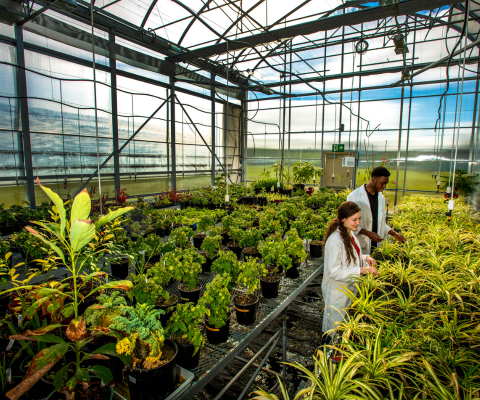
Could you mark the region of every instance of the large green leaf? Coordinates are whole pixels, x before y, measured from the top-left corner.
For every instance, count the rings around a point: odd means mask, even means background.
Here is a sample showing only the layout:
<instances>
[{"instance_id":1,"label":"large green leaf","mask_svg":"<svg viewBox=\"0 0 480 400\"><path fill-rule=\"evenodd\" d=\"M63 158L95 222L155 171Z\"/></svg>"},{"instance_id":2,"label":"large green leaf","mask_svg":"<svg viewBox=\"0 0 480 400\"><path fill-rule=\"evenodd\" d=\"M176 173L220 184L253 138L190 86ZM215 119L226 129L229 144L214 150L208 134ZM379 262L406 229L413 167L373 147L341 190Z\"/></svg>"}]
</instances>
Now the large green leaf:
<instances>
[{"instance_id":1,"label":"large green leaf","mask_svg":"<svg viewBox=\"0 0 480 400\"><path fill-rule=\"evenodd\" d=\"M65 365L54 375L53 385L58 392L67 380L68 378L68 368L71 364L69 363Z\"/></svg>"},{"instance_id":2,"label":"large green leaf","mask_svg":"<svg viewBox=\"0 0 480 400\"><path fill-rule=\"evenodd\" d=\"M45 237L38 232L33 229L33 228L26 226L25 229L32 234L37 237L41 239L44 243L48 245L57 253L64 263L65 265L65 258L63 253L58 246L54 243L45 238Z\"/></svg>"},{"instance_id":3,"label":"large green leaf","mask_svg":"<svg viewBox=\"0 0 480 400\"><path fill-rule=\"evenodd\" d=\"M71 213L71 224L77 220L87 220L90 214L91 208L91 200L89 195L85 188L74 198Z\"/></svg>"},{"instance_id":4,"label":"large green leaf","mask_svg":"<svg viewBox=\"0 0 480 400\"><path fill-rule=\"evenodd\" d=\"M94 239L95 233L95 227L89 220L76 220L71 224L70 235L70 243L72 247L75 252L79 252L84 246Z\"/></svg>"},{"instance_id":5,"label":"large green leaf","mask_svg":"<svg viewBox=\"0 0 480 400\"><path fill-rule=\"evenodd\" d=\"M96 230L97 230L107 223L116 218L124 214L129 211L133 210L136 207L124 207L111 212L101 217L95 222L95 226Z\"/></svg>"},{"instance_id":6,"label":"large green leaf","mask_svg":"<svg viewBox=\"0 0 480 400\"><path fill-rule=\"evenodd\" d=\"M50 189L42 185L38 177L37 178L36 180L38 184L47 195L52 201L55 205L57 209L60 216L61 222L60 227L61 225L61 227L60 231L63 238L66 224L66 213L62 199L54 192Z\"/></svg>"},{"instance_id":7,"label":"large green leaf","mask_svg":"<svg viewBox=\"0 0 480 400\"><path fill-rule=\"evenodd\" d=\"M94 374L103 381L104 384L107 385L113 380L113 376L112 373L109 368L99 365L95 365L91 367L88 370Z\"/></svg>"}]
</instances>

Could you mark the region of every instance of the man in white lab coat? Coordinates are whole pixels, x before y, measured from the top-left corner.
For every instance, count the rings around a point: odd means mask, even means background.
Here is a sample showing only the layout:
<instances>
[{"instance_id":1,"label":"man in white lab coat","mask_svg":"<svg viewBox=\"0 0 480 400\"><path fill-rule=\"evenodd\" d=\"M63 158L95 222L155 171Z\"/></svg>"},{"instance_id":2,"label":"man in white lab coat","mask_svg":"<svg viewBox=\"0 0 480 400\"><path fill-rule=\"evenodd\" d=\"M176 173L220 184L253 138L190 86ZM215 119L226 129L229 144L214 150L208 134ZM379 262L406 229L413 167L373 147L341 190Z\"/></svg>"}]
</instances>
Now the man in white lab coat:
<instances>
[{"instance_id":1,"label":"man in white lab coat","mask_svg":"<svg viewBox=\"0 0 480 400\"><path fill-rule=\"evenodd\" d=\"M389 181L390 172L384 167L377 167L372 170L370 182L361 186L347 196L347 201L353 201L361 208L362 218L359 228L354 232L361 245L363 254L371 254L372 250L384 240L389 234L400 242L405 242L405 238L400 234L396 232L386 224L386 217L385 198L382 193Z\"/></svg>"}]
</instances>

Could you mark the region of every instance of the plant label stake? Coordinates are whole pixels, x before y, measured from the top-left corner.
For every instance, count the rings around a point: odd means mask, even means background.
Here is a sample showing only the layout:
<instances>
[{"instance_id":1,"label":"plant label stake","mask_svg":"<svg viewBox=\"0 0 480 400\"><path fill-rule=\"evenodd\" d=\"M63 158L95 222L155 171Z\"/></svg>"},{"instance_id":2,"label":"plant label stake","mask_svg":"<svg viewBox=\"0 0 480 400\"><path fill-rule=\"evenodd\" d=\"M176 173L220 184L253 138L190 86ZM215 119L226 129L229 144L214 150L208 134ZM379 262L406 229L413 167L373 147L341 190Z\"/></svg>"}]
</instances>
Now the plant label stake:
<instances>
[{"instance_id":1,"label":"plant label stake","mask_svg":"<svg viewBox=\"0 0 480 400\"><path fill-rule=\"evenodd\" d=\"M8 344L6 348L6 351L10 351L13 345L15 340L13 339L11 339Z\"/></svg>"}]
</instances>

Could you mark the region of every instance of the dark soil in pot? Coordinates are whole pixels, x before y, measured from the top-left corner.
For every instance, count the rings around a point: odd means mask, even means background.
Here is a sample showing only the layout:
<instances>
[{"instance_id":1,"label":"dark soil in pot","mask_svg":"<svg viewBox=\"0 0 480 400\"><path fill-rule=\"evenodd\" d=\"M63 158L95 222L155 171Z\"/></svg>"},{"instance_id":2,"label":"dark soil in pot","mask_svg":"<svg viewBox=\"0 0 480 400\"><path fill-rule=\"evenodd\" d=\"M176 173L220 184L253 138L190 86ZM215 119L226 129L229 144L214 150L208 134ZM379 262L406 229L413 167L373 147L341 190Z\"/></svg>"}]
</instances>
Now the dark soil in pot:
<instances>
[{"instance_id":1,"label":"dark soil in pot","mask_svg":"<svg viewBox=\"0 0 480 400\"><path fill-rule=\"evenodd\" d=\"M231 315L227 318L225 325L219 328L208 324L208 317L205 323L206 333L207 339L209 343L214 344L218 344L226 342L228 339L230 331L230 325Z\"/></svg>"},{"instance_id":2,"label":"dark soil in pot","mask_svg":"<svg viewBox=\"0 0 480 400\"><path fill-rule=\"evenodd\" d=\"M227 245L229 249L235 253L237 257L237 259L241 259L240 258L242 252L242 248L237 244L233 242L229 242Z\"/></svg>"},{"instance_id":3,"label":"dark soil in pot","mask_svg":"<svg viewBox=\"0 0 480 400\"><path fill-rule=\"evenodd\" d=\"M161 400L167 397L167 395L174 390L176 378L176 370L178 351L176 343L169 339L165 339L165 344L162 353L162 358L165 357L165 363L158 367L150 370L142 369L132 369L127 372L127 378L130 395L130 400Z\"/></svg>"},{"instance_id":4,"label":"dark soil in pot","mask_svg":"<svg viewBox=\"0 0 480 400\"><path fill-rule=\"evenodd\" d=\"M194 235L193 239L193 243L196 248L200 250L202 244L206 236L205 234L200 234L198 233Z\"/></svg>"},{"instance_id":5,"label":"dark soil in pot","mask_svg":"<svg viewBox=\"0 0 480 400\"><path fill-rule=\"evenodd\" d=\"M241 325L250 325L255 322L257 309L258 308L259 298L252 294L250 295L242 294L236 296L233 300L234 306L235 306L237 322Z\"/></svg>"},{"instance_id":6,"label":"dark soil in pot","mask_svg":"<svg viewBox=\"0 0 480 400\"><path fill-rule=\"evenodd\" d=\"M268 299L275 298L278 296L280 282L281 278L278 276L274 274L270 275L272 276L260 277L260 283L262 295L263 297Z\"/></svg>"},{"instance_id":7,"label":"dark soil in pot","mask_svg":"<svg viewBox=\"0 0 480 400\"><path fill-rule=\"evenodd\" d=\"M171 227L166 227L165 230L165 236L169 236L171 233Z\"/></svg>"},{"instance_id":8,"label":"dark soil in pot","mask_svg":"<svg viewBox=\"0 0 480 400\"><path fill-rule=\"evenodd\" d=\"M8 304L10 303L11 299L11 297L9 293L1 296L0 297L0 314L5 314L8 310Z\"/></svg>"},{"instance_id":9,"label":"dark soil in pot","mask_svg":"<svg viewBox=\"0 0 480 400\"><path fill-rule=\"evenodd\" d=\"M251 247L247 247L242 250L244 257L245 261L246 259L246 257L253 257L259 259L263 258L256 248Z\"/></svg>"},{"instance_id":10,"label":"dark soil in pot","mask_svg":"<svg viewBox=\"0 0 480 400\"><path fill-rule=\"evenodd\" d=\"M129 261L129 259L125 259L118 263L111 263L111 270L112 276L122 279L126 279L128 275Z\"/></svg>"},{"instance_id":11,"label":"dark soil in pot","mask_svg":"<svg viewBox=\"0 0 480 400\"><path fill-rule=\"evenodd\" d=\"M170 294L169 299L168 301L163 298L164 297L159 297L155 306L154 307L155 309L159 309L165 311L165 314L160 315L160 320L163 326L165 327L168 321L173 313L174 310L168 310L169 308L177 305L179 300L177 296L173 294Z\"/></svg>"},{"instance_id":12,"label":"dark soil in pot","mask_svg":"<svg viewBox=\"0 0 480 400\"><path fill-rule=\"evenodd\" d=\"M183 283L179 285L180 299L182 303L191 302L195 304L197 303L200 297L201 290L201 286L198 286L192 290L188 290L188 285L187 285Z\"/></svg>"},{"instance_id":13,"label":"dark soil in pot","mask_svg":"<svg viewBox=\"0 0 480 400\"><path fill-rule=\"evenodd\" d=\"M298 269L300 268L301 262L292 260L292 264L290 268L287 271L286 269L285 275L286 277L291 279L295 279L299 277L299 273Z\"/></svg>"},{"instance_id":14,"label":"dark soil in pot","mask_svg":"<svg viewBox=\"0 0 480 400\"><path fill-rule=\"evenodd\" d=\"M156 254L152 255L148 261L150 262L148 263L155 264L157 262L159 262L161 258L161 254ZM148 255L146 255L146 259L148 259Z\"/></svg>"},{"instance_id":15,"label":"dark soil in pot","mask_svg":"<svg viewBox=\"0 0 480 400\"><path fill-rule=\"evenodd\" d=\"M313 240L311 241L310 242L310 256L313 258L318 258L322 256L322 246L323 246L321 241Z\"/></svg>"},{"instance_id":16,"label":"dark soil in pot","mask_svg":"<svg viewBox=\"0 0 480 400\"><path fill-rule=\"evenodd\" d=\"M275 273L277 275L282 275L282 274L284 271L284 269L282 265L278 266L274 264L272 264L266 267L266 268L269 272L271 274ZM276 272L275 270L276 268Z\"/></svg>"}]
</instances>

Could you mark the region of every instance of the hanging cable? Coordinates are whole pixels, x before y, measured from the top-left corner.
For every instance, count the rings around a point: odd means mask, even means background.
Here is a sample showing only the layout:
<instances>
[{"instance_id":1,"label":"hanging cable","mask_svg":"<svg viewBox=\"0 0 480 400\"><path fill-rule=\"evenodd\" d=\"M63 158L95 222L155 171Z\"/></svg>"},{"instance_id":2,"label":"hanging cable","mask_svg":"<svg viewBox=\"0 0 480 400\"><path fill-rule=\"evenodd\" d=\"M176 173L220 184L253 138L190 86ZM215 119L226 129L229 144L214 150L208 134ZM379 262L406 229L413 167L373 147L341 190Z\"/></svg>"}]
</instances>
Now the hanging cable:
<instances>
[{"instance_id":1,"label":"hanging cable","mask_svg":"<svg viewBox=\"0 0 480 400\"><path fill-rule=\"evenodd\" d=\"M91 23L92 45L93 72L94 97L95 119L96 136L97 158L98 183L99 187L100 210L100 214L104 213L103 212L102 200L101 177L100 169L99 150L98 122L97 100L96 91L96 74L95 51L95 46L94 39L95 41L93 18L93 9L94 1L91 1L90 5Z\"/></svg>"},{"instance_id":2,"label":"hanging cable","mask_svg":"<svg viewBox=\"0 0 480 400\"><path fill-rule=\"evenodd\" d=\"M16 185L19 186L18 173L17 169L16 154L15 148L14 133L13 119L12 112L11 101L9 98L10 119L11 124L12 140L12 148L14 160L14 165L15 175Z\"/></svg>"},{"instance_id":3,"label":"hanging cable","mask_svg":"<svg viewBox=\"0 0 480 400\"><path fill-rule=\"evenodd\" d=\"M227 62L227 85L226 89L227 93L226 106L226 115L225 122L227 130L227 134L228 132L228 122L229 100L229 72L230 68L228 68L228 58L229 54L228 43L227 41L227 54L226 58ZM229 201L228 182L228 154L226 154L225 162L226 178L225 176L226 187L226 191L225 202L228 206ZM226 146L225 148L227 153L227 151L228 147Z\"/></svg>"},{"instance_id":4,"label":"hanging cable","mask_svg":"<svg viewBox=\"0 0 480 400\"><path fill-rule=\"evenodd\" d=\"M315 160L316 152L317 134L317 129L318 111L318 93L316 96L315 115L315 128L314 147L314 157L313 162L314 170L315 172ZM315 183L316 178L314 172L313 183L314 185Z\"/></svg>"}]
</instances>

